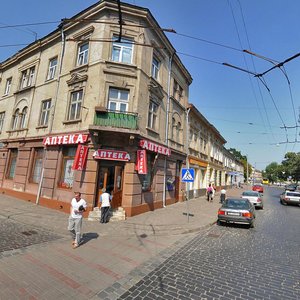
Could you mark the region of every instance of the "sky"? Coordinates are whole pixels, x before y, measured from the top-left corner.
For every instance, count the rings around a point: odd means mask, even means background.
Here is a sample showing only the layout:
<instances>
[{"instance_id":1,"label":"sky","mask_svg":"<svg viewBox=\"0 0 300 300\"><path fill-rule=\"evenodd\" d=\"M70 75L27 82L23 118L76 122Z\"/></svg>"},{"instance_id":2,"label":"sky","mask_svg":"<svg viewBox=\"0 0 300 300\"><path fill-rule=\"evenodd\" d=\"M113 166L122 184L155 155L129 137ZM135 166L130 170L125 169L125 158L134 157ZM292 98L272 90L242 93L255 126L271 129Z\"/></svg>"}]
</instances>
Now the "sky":
<instances>
[{"instance_id":1,"label":"sky","mask_svg":"<svg viewBox=\"0 0 300 300\"><path fill-rule=\"evenodd\" d=\"M189 92L189 102L194 104L210 123L214 125L227 142L225 148L234 148L247 156L250 164L260 170L264 170L266 166L273 162L282 163L286 152L300 152L299 122L300 90L300 56L285 63L281 69L277 67L271 70L273 66L292 57L300 52L300 1L295 0L143 0L126 0L127 3L148 8L161 28L173 28L177 33L165 33L193 79ZM1 2L0 21L0 61L4 60L37 38L41 38L56 29L61 19L71 17L98 1L92 0L26 0L11 0ZM249 55L241 50L248 50L259 56ZM29 24L50 22L48 24L32 25ZM6 27L7 25L27 25L23 26ZM254 76L269 71L262 76ZM223 64L229 64L237 69Z\"/></svg>"}]
</instances>

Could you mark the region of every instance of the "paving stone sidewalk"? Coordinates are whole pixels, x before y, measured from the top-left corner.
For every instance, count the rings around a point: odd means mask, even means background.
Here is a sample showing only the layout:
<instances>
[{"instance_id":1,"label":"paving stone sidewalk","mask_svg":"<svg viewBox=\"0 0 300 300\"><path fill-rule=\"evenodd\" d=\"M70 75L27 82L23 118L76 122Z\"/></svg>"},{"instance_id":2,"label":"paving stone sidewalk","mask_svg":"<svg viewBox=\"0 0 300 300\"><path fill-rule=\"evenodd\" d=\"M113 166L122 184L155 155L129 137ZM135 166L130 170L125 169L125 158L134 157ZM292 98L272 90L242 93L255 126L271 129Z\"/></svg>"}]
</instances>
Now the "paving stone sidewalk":
<instances>
[{"instance_id":1,"label":"paving stone sidewalk","mask_svg":"<svg viewBox=\"0 0 300 300\"><path fill-rule=\"evenodd\" d=\"M118 222L112 222L105 224L84 220L83 231L83 245L74 250L71 246L71 239L66 229L69 215L1 194L2 209L0 213L0 226L14 243L16 249L0 249L0 299L91 299L99 296L100 292L114 285L119 286L119 281L127 282L128 286L153 268L153 263L159 263L169 256L202 229L216 222L217 211L220 206L218 194L213 203L208 203L204 197L190 200L186 202L178 203ZM239 195L242 190L234 189L228 191L228 196Z\"/></svg>"}]
</instances>

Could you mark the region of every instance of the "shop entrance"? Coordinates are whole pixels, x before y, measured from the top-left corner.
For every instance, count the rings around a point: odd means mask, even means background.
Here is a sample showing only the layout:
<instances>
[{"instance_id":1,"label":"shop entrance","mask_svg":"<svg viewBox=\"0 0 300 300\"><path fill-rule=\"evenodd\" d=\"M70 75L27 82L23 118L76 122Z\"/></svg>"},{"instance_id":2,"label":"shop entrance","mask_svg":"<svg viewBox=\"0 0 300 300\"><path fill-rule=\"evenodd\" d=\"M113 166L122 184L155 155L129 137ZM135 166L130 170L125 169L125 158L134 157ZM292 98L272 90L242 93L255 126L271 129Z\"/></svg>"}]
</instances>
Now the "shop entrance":
<instances>
[{"instance_id":1,"label":"shop entrance","mask_svg":"<svg viewBox=\"0 0 300 300\"><path fill-rule=\"evenodd\" d=\"M113 196L111 204L111 208L119 208L122 204L122 191L123 181L124 165L117 165L114 163L102 162L98 162L98 173L97 192L95 206L99 206L100 204L99 198L102 193L103 187Z\"/></svg>"}]
</instances>

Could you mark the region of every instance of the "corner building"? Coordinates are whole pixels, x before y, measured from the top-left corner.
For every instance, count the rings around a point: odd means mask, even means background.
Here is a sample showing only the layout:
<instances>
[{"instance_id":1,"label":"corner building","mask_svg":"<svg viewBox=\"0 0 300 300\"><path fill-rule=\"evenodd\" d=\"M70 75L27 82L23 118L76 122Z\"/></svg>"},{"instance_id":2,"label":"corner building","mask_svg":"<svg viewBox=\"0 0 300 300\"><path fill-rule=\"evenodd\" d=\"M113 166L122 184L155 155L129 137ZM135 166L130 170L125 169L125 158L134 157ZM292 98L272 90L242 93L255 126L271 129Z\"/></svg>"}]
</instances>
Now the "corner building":
<instances>
[{"instance_id":1,"label":"corner building","mask_svg":"<svg viewBox=\"0 0 300 300\"><path fill-rule=\"evenodd\" d=\"M21 50L0 64L0 143L0 188L1 192L52 208L69 212L69 204L75 190L80 191L88 203L89 212L99 205L98 200L103 188L110 190L113 196L112 208L122 207L128 217L170 204L181 200L180 170L186 159L186 150L184 145L186 128L185 119L189 86L193 80L180 60L169 40L148 9L122 3L120 12L117 1L102 0L71 18L63 20L56 30ZM120 29L119 18L121 13L123 23Z\"/></svg>"}]
</instances>

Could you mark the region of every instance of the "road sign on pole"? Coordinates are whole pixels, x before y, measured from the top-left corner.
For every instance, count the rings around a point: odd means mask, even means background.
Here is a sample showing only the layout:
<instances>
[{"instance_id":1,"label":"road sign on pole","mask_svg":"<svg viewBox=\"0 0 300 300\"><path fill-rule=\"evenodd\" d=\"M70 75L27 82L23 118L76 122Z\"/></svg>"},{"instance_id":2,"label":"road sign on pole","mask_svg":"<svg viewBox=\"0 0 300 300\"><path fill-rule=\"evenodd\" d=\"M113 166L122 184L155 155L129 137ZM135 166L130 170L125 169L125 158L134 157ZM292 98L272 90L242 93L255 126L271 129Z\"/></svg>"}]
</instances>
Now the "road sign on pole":
<instances>
[{"instance_id":1,"label":"road sign on pole","mask_svg":"<svg viewBox=\"0 0 300 300\"><path fill-rule=\"evenodd\" d=\"M185 169L183 167L181 177L182 182L194 182L195 173L193 168Z\"/></svg>"}]
</instances>

